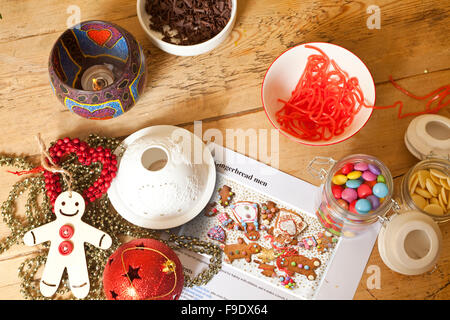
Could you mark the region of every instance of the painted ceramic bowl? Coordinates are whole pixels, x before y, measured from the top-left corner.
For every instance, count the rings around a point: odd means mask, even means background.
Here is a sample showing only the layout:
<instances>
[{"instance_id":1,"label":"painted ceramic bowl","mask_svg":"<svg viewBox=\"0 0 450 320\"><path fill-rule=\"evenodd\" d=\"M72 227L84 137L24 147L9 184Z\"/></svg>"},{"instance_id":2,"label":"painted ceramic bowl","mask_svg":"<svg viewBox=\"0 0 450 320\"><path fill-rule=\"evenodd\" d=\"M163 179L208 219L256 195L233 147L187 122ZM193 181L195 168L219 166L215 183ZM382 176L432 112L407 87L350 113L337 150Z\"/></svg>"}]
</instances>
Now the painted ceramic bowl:
<instances>
[{"instance_id":1,"label":"painted ceramic bowl","mask_svg":"<svg viewBox=\"0 0 450 320\"><path fill-rule=\"evenodd\" d=\"M58 39L52 49L49 60L49 70L50 80L53 91L60 101L71 111L83 117L90 119L110 119L121 115L133 107L144 91L146 78L146 68L145 57L142 47L131 34L119 26L105 21L85 21L65 31Z\"/></svg>"}]
</instances>

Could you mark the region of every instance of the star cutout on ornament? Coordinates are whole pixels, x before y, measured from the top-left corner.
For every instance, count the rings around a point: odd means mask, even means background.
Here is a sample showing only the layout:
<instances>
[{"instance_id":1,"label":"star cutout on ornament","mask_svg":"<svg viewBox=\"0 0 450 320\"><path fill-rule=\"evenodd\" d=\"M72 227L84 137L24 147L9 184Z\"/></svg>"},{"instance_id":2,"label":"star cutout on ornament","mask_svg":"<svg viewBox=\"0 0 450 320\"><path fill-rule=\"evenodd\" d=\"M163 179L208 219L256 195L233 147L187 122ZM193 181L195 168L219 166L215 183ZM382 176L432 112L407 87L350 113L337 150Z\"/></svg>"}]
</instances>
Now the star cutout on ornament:
<instances>
[{"instance_id":1,"label":"star cutout on ornament","mask_svg":"<svg viewBox=\"0 0 450 320\"><path fill-rule=\"evenodd\" d=\"M116 291L110 291L112 297L115 301L117 299L118 295L118 294L114 292Z\"/></svg>"},{"instance_id":2,"label":"star cutout on ornament","mask_svg":"<svg viewBox=\"0 0 450 320\"><path fill-rule=\"evenodd\" d=\"M139 275L139 271L140 267L136 268L131 267L131 265L129 265L129 268L127 273L122 276L128 277L131 283L136 279L141 279L141 277Z\"/></svg>"},{"instance_id":3,"label":"star cutout on ornament","mask_svg":"<svg viewBox=\"0 0 450 320\"><path fill-rule=\"evenodd\" d=\"M136 245L136 248L145 248L145 247L144 243L143 243Z\"/></svg>"}]
</instances>

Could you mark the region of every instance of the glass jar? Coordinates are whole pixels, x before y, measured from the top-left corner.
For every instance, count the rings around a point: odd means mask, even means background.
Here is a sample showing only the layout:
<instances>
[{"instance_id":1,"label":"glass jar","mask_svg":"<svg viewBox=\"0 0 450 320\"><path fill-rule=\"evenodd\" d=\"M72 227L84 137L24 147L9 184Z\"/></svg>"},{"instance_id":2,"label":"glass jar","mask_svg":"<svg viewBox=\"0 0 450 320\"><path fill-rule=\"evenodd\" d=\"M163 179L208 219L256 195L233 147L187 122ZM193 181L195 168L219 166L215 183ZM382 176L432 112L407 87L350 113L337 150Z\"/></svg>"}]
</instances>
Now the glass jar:
<instances>
[{"instance_id":1,"label":"glass jar","mask_svg":"<svg viewBox=\"0 0 450 320\"><path fill-rule=\"evenodd\" d=\"M442 223L450 221L450 213L449 206L447 205L450 200L447 195L450 195L450 190L445 188L448 186L448 181L446 187L441 186L446 182L441 182L440 188L444 188L445 196L445 200L438 200L439 201L448 201L445 204L447 209L443 215L437 215L431 214L425 211L414 202L411 195L409 186L411 178L418 172L421 170L427 170L434 169L439 171L450 177L450 161L444 159L430 158L419 162L408 171L404 176L402 180L401 187L401 194L402 204L406 210L411 210L418 211L432 218L438 223ZM432 180L435 185L440 185L437 181L439 179L434 179L436 180ZM440 196L435 197L437 200Z\"/></svg>"},{"instance_id":2,"label":"glass jar","mask_svg":"<svg viewBox=\"0 0 450 320\"><path fill-rule=\"evenodd\" d=\"M308 166L309 172L322 180L322 192L317 209L316 214L322 226L330 232L338 236L351 237L355 237L359 235L376 222L384 217L393 205L393 178L388 168L378 159L372 156L361 154L354 154L337 161L331 158L317 157L312 160ZM336 173L344 167L348 163L357 163L363 162L377 166L384 177L388 189L388 193L384 198L380 199L380 203L379 207L364 214L354 213L342 207L335 198L332 192L332 180ZM319 171L314 167L317 165L321 165ZM329 166L328 170L322 166Z\"/></svg>"}]
</instances>

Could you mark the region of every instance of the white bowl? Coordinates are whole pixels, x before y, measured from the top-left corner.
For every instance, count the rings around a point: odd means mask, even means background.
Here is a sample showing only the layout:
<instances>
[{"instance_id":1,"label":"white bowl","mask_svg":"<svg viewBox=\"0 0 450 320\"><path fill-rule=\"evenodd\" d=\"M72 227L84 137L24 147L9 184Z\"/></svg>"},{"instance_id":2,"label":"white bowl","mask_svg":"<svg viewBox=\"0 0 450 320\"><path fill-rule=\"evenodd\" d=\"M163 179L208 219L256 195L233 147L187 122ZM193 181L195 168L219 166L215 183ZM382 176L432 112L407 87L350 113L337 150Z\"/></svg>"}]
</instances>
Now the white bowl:
<instances>
[{"instance_id":1,"label":"white bowl","mask_svg":"<svg viewBox=\"0 0 450 320\"><path fill-rule=\"evenodd\" d=\"M115 151L118 161L118 172L108 191L108 195L112 204L118 213L131 223L145 228L158 229L174 228L189 221L199 214L208 203L215 189L216 171L213 158L209 150L197 136L184 129L173 126L162 125L146 128L138 131L127 137Z\"/></svg>"},{"instance_id":2,"label":"white bowl","mask_svg":"<svg viewBox=\"0 0 450 320\"><path fill-rule=\"evenodd\" d=\"M368 121L373 111L372 108L362 107L354 119L351 125L340 135L334 137L328 141L321 141L313 142L295 137L281 129L274 114L285 105L277 99L289 100L292 92L296 86L303 72L306 65L308 56L318 53L315 49L305 48L305 45L312 45L322 50L327 54L329 58L335 60L338 66L347 71L350 77L357 77L367 105L374 105L375 101L375 86L374 81L370 72L366 66L356 55L344 48L333 44L328 43L314 42L299 45L289 49L280 55L272 64L267 71L263 81L261 91L262 101L266 114L273 126L279 130L282 134L298 142L306 145L321 146L335 144L343 141L355 135Z\"/></svg>"},{"instance_id":3,"label":"white bowl","mask_svg":"<svg viewBox=\"0 0 450 320\"><path fill-rule=\"evenodd\" d=\"M236 20L237 4L237 0L232 0L232 7L230 19L222 31L212 38L204 42L194 45L176 45L160 40L164 37L158 32L151 30L149 26L150 22L150 16L145 9L145 4L146 0L137 0L137 15L142 28L143 28L148 37L155 46L168 53L180 56L193 56L202 54L211 51L222 43L226 39L233 29Z\"/></svg>"}]
</instances>

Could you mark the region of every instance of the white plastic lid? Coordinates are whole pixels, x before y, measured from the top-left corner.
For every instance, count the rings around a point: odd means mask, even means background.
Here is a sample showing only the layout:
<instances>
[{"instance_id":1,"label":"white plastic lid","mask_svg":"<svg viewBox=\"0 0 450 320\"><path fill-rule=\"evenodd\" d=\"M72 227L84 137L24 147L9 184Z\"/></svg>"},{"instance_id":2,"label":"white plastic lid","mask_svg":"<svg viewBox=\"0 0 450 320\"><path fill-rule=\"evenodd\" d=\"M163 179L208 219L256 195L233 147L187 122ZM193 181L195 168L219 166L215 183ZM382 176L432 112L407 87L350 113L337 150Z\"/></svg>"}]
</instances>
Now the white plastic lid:
<instances>
[{"instance_id":1,"label":"white plastic lid","mask_svg":"<svg viewBox=\"0 0 450 320\"><path fill-rule=\"evenodd\" d=\"M438 158L450 160L450 119L440 115L429 114L423 115L417 117L412 120L405 134L405 144L409 151L417 158L421 160L428 158Z\"/></svg>"},{"instance_id":2,"label":"white plastic lid","mask_svg":"<svg viewBox=\"0 0 450 320\"><path fill-rule=\"evenodd\" d=\"M418 275L431 270L435 266L441 251L442 234L436 222L430 217L417 211L410 211L408 212L394 215L381 229L378 238L378 247L380 255L384 263L392 270L405 275Z\"/></svg>"},{"instance_id":3,"label":"white plastic lid","mask_svg":"<svg viewBox=\"0 0 450 320\"><path fill-rule=\"evenodd\" d=\"M144 128L127 137L115 151L118 161L118 172L108 191L108 195L116 211L130 222L141 227L156 229L163 229L176 227L189 221L199 214L208 203L215 189L216 175L216 170L213 158L209 150L198 137L186 130L175 126L162 126ZM120 153L125 150L121 158Z\"/></svg>"}]
</instances>

